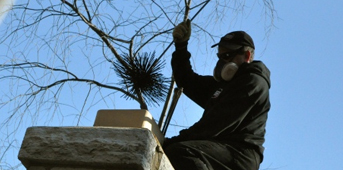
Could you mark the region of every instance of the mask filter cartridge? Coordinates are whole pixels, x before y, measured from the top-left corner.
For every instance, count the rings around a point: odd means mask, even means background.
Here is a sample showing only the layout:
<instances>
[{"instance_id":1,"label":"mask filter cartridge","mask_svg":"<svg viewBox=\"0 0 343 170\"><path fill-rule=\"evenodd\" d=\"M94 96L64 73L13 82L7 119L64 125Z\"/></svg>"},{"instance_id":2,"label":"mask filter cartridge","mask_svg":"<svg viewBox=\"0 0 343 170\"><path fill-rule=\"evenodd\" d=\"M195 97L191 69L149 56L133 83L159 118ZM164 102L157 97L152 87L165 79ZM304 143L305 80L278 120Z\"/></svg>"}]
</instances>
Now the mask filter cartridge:
<instances>
[{"instance_id":1,"label":"mask filter cartridge","mask_svg":"<svg viewBox=\"0 0 343 170\"><path fill-rule=\"evenodd\" d=\"M214 69L213 75L215 80L219 82L222 81L230 81L233 77L237 71L238 69L238 67L236 63L232 62L226 62L220 59L217 63L216 67Z\"/></svg>"}]
</instances>

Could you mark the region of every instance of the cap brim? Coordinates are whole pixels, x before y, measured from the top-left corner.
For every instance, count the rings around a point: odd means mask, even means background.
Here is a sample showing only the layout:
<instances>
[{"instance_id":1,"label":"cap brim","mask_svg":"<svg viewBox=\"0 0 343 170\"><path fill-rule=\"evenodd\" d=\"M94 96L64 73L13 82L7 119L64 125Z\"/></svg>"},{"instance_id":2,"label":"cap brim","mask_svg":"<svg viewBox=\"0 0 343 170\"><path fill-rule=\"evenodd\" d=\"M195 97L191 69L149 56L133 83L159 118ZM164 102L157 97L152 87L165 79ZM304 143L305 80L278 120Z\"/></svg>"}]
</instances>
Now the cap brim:
<instances>
[{"instance_id":1,"label":"cap brim","mask_svg":"<svg viewBox=\"0 0 343 170\"><path fill-rule=\"evenodd\" d=\"M217 43L213 45L210 47L213 48L219 45L219 43Z\"/></svg>"},{"instance_id":2,"label":"cap brim","mask_svg":"<svg viewBox=\"0 0 343 170\"><path fill-rule=\"evenodd\" d=\"M213 48L219 45L222 47L232 50L237 50L241 48L242 46L243 45L239 45L230 43L226 43L220 42L222 43L217 43L211 46L211 48Z\"/></svg>"}]
</instances>

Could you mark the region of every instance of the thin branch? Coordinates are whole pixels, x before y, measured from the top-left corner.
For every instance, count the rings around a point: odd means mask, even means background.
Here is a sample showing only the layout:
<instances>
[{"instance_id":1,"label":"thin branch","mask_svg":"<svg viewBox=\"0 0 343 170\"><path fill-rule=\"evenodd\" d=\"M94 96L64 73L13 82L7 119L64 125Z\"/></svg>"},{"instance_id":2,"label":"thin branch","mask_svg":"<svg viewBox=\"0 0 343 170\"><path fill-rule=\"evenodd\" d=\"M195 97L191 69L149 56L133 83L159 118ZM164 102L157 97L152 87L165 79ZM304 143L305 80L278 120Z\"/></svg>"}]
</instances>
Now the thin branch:
<instances>
[{"instance_id":1,"label":"thin branch","mask_svg":"<svg viewBox=\"0 0 343 170\"><path fill-rule=\"evenodd\" d=\"M86 97L83 103L83 104L82 108L78 117L77 125L75 126L79 126L79 124L81 120L82 114L88 100L88 98L91 92L92 86L93 85L89 84L89 89Z\"/></svg>"},{"instance_id":2,"label":"thin branch","mask_svg":"<svg viewBox=\"0 0 343 170\"><path fill-rule=\"evenodd\" d=\"M6 148L4 152L3 150L1 157L0 158L0 162L2 162L3 157L4 159L5 154L10 148L12 145L14 141L12 141Z\"/></svg>"},{"instance_id":3,"label":"thin branch","mask_svg":"<svg viewBox=\"0 0 343 170\"><path fill-rule=\"evenodd\" d=\"M91 16L86 3L85 0L82 0L84 6L87 14L88 16L88 21L91 22L92 20Z\"/></svg>"},{"instance_id":4,"label":"thin branch","mask_svg":"<svg viewBox=\"0 0 343 170\"><path fill-rule=\"evenodd\" d=\"M135 52L133 56L136 56L142 48L155 38L159 35L164 34L162 33L166 33L166 31L162 31L164 32L160 32L155 34L145 42L140 45L140 46ZM141 27L132 38L131 41L133 41L134 37L138 35L139 32L147 26L157 20L161 15L157 17ZM130 45L130 49L132 49L132 45Z\"/></svg>"},{"instance_id":5,"label":"thin branch","mask_svg":"<svg viewBox=\"0 0 343 170\"><path fill-rule=\"evenodd\" d=\"M9 68L14 69L22 69L22 70L26 68L33 68L35 67L49 70L63 72L68 74L72 76L76 79L78 79L78 77L74 74L66 70L61 69L53 68L45 64L38 62L24 62L26 63L9 64L0 65L0 71L5 70Z\"/></svg>"},{"instance_id":6,"label":"thin branch","mask_svg":"<svg viewBox=\"0 0 343 170\"><path fill-rule=\"evenodd\" d=\"M152 0L152 1L163 13L170 23L173 23L171 19L170 20L169 15L165 12L164 8L163 8L158 4L154 1L156 0Z\"/></svg>"},{"instance_id":7,"label":"thin branch","mask_svg":"<svg viewBox=\"0 0 343 170\"><path fill-rule=\"evenodd\" d=\"M111 44L108 40L107 37L109 37L108 35L103 32L103 31L99 29L85 18L84 15L79 12L78 9L73 6L73 5L66 1L62 0L61 1L63 2L73 10L77 13L84 22L85 23L96 33L98 34L98 35L105 43L114 55L122 65L129 68L129 67L121 57L118 53L117 51Z\"/></svg>"}]
</instances>

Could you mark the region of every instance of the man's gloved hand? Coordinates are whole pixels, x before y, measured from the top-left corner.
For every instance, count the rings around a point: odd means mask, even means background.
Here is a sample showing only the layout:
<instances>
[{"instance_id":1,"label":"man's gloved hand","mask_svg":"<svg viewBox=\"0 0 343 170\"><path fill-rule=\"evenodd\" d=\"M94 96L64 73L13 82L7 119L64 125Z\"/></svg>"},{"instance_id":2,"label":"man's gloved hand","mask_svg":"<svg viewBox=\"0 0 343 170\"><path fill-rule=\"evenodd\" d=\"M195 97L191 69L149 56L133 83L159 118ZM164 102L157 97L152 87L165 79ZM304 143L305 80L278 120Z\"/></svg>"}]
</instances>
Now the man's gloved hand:
<instances>
[{"instance_id":1,"label":"man's gloved hand","mask_svg":"<svg viewBox=\"0 0 343 170\"><path fill-rule=\"evenodd\" d=\"M179 43L184 42L189 40L191 33L191 23L189 19L188 20L181 23L176 26L173 31L173 39L175 43Z\"/></svg>"}]
</instances>

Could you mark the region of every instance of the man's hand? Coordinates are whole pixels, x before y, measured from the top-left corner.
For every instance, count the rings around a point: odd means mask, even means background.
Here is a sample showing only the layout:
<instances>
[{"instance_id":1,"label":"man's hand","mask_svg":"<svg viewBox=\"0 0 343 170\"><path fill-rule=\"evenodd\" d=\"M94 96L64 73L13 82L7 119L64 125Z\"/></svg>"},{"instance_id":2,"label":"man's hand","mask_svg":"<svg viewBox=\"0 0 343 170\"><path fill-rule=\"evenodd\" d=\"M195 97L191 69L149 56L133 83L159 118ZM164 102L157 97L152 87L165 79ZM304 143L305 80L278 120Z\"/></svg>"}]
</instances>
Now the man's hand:
<instances>
[{"instance_id":1,"label":"man's hand","mask_svg":"<svg viewBox=\"0 0 343 170\"><path fill-rule=\"evenodd\" d=\"M178 43L188 41L190 37L191 33L191 23L189 19L188 20L181 23L176 26L173 31L173 39L175 43Z\"/></svg>"}]
</instances>

